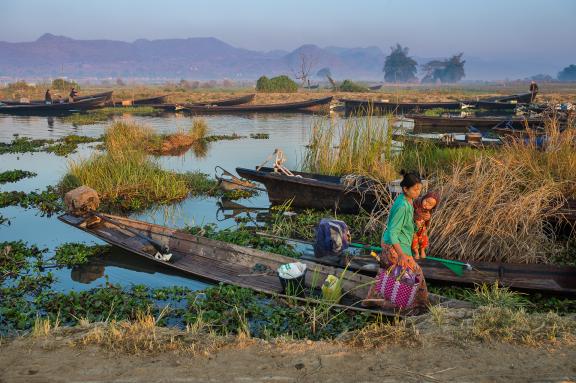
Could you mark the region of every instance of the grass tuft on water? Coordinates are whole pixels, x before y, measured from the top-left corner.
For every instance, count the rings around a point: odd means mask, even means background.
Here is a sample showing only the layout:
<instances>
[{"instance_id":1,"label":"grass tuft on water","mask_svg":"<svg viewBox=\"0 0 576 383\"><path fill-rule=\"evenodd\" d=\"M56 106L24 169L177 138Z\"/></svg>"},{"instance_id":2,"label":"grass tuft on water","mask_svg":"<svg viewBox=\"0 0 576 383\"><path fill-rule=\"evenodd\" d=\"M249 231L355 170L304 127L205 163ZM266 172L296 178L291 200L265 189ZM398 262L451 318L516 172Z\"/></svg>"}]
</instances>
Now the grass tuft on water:
<instances>
[{"instance_id":1,"label":"grass tuft on water","mask_svg":"<svg viewBox=\"0 0 576 383\"><path fill-rule=\"evenodd\" d=\"M217 185L208 179L207 175L200 173L194 173L182 174L162 169L156 160L148 156L150 148L163 142L161 136L155 135L151 129L140 125L122 122L117 122L107 129L105 137L105 153L95 154L86 159L70 161L68 165L68 173L60 182L61 190L65 192L81 185L86 185L96 190L104 203L122 210L140 210L155 205L166 204L182 200L188 196L191 192L195 194L206 194ZM204 127L192 127L190 135L196 137L204 133Z\"/></svg>"},{"instance_id":2,"label":"grass tuft on water","mask_svg":"<svg viewBox=\"0 0 576 383\"><path fill-rule=\"evenodd\" d=\"M33 172L20 170L16 169L18 170L13 170L2 172L0 174L0 184L2 184L16 182L23 179L28 178L35 177L37 174Z\"/></svg>"}]
</instances>

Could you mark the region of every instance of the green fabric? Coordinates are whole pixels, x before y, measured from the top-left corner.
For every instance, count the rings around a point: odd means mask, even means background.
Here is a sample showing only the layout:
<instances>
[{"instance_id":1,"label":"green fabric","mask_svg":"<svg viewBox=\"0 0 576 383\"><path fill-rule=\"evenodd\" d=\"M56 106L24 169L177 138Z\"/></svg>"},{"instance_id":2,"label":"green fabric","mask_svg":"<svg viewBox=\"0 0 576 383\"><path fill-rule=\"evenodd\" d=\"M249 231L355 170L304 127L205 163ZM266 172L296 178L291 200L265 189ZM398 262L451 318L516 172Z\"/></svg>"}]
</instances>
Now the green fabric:
<instances>
[{"instance_id":1,"label":"green fabric","mask_svg":"<svg viewBox=\"0 0 576 383\"><path fill-rule=\"evenodd\" d=\"M399 244L406 255L412 255L411 245L416 229L414 221L414 210L413 206L406 198L403 193L397 197L392 206L389 215L387 223L387 227L382 236L383 242L388 245Z\"/></svg>"}]
</instances>

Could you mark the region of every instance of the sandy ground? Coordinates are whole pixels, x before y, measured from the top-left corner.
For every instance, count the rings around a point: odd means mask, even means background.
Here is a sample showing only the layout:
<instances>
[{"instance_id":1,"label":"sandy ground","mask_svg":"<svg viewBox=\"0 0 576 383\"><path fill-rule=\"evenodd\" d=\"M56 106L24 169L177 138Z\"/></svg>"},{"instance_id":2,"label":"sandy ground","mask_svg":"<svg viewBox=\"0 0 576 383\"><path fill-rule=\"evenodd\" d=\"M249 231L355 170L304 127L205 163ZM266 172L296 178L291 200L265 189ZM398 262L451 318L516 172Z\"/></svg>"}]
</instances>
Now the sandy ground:
<instances>
[{"instance_id":1,"label":"sandy ground","mask_svg":"<svg viewBox=\"0 0 576 383\"><path fill-rule=\"evenodd\" d=\"M51 336L47 338L26 337L2 342L0 349L0 382L236 382L456 382L576 382L576 347L565 347L547 350L507 344L457 344L446 342L431 342L417 347L389 346L382 351L358 349L336 343L312 342L293 342L274 344L252 341L246 346L223 349L209 356L194 356L173 353L132 355L116 353L94 346L83 348L73 348L65 337Z\"/></svg>"}]
</instances>

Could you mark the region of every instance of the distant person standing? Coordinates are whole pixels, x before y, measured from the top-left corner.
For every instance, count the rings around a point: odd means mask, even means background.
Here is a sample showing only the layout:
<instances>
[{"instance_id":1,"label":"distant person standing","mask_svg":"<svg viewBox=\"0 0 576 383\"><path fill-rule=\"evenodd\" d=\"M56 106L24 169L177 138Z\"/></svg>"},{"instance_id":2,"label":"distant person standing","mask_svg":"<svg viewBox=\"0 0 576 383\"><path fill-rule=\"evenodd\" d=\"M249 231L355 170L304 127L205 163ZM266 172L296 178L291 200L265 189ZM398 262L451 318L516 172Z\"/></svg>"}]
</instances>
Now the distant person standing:
<instances>
[{"instance_id":1,"label":"distant person standing","mask_svg":"<svg viewBox=\"0 0 576 383\"><path fill-rule=\"evenodd\" d=\"M45 103L48 104L52 104L52 96L50 90L51 89L47 89L45 93Z\"/></svg>"},{"instance_id":2,"label":"distant person standing","mask_svg":"<svg viewBox=\"0 0 576 383\"><path fill-rule=\"evenodd\" d=\"M74 100L78 93L75 89L74 87L73 87L70 92L69 96L70 102L74 102Z\"/></svg>"},{"instance_id":3,"label":"distant person standing","mask_svg":"<svg viewBox=\"0 0 576 383\"><path fill-rule=\"evenodd\" d=\"M531 81L530 87L531 99L530 103L534 102L535 99L539 89L538 86L535 81Z\"/></svg>"}]
</instances>

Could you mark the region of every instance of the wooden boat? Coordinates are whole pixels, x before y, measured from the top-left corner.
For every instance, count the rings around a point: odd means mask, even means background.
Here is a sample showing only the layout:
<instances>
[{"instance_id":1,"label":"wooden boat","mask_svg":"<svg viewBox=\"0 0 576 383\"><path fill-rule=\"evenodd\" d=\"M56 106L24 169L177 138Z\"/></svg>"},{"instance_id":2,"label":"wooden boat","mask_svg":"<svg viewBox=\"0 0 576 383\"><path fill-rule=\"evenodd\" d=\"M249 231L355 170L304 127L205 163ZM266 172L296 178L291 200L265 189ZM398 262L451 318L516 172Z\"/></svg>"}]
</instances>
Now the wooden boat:
<instances>
[{"instance_id":1,"label":"wooden boat","mask_svg":"<svg viewBox=\"0 0 576 383\"><path fill-rule=\"evenodd\" d=\"M517 103L509 102L487 101L480 100L478 101L462 101L463 105L478 109L490 110L503 111L514 111L518 105L523 105Z\"/></svg>"},{"instance_id":2,"label":"wooden boat","mask_svg":"<svg viewBox=\"0 0 576 383\"><path fill-rule=\"evenodd\" d=\"M517 94L506 96L499 96L488 98L485 100L487 101L504 102L508 102L515 101L518 103L530 103L532 100L532 93L525 93L521 94Z\"/></svg>"},{"instance_id":3,"label":"wooden boat","mask_svg":"<svg viewBox=\"0 0 576 383\"><path fill-rule=\"evenodd\" d=\"M498 140L486 140L484 139L480 142L469 142L464 139L458 139L452 136L448 140L445 134L444 137L424 137L406 134L393 134L393 140L407 144L432 144L443 147L468 147L480 149L500 147L503 143Z\"/></svg>"},{"instance_id":4,"label":"wooden boat","mask_svg":"<svg viewBox=\"0 0 576 383\"><path fill-rule=\"evenodd\" d=\"M533 128L544 126L544 118L510 117L451 117L429 116L417 114L412 114L405 116L414 120L414 133L427 133L431 132L442 133L464 133L468 131L468 127L473 127L483 130L491 129L495 127L506 127L518 129Z\"/></svg>"},{"instance_id":5,"label":"wooden boat","mask_svg":"<svg viewBox=\"0 0 576 383\"><path fill-rule=\"evenodd\" d=\"M74 101L81 101L93 98L96 98L103 97L105 102L111 101L112 99L113 91L105 91L107 92L103 92L90 95L80 96L75 97Z\"/></svg>"},{"instance_id":6,"label":"wooden boat","mask_svg":"<svg viewBox=\"0 0 576 383\"><path fill-rule=\"evenodd\" d=\"M292 112L304 110L311 108L327 107L331 102L333 97L327 97L319 99L314 99L300 102L276 104L254 104L246 105L224 106L198 105L193 105L185 106L184 110L194 113L235 113L258 112Z\"/></svg>"},{"instance_id":7,"label":"wooden boat","mask_svg":"<svg viewBox=\"0 0 576 383\"><path fill-rule=\"evenodd\" d=\"M109 102L112 98L113 91L104 92L83 96L79 96L75 98L74 102L83 101L88 99L99 98L104 98L105 103ZM42 105L46 104L44 100L32 100L28 103L24 103L19 101L6 100L2 100L0 103L7 105L32 105L30 104L38 105L38 104ZM57 103L57 99L52 102Z\"/></svg>"},{"instance_id":8,"label":"wooden boat","mask_svg":"<svg viewBox=\"0 0 576 383\"><path fill-rule=\"evenodd\" d=\"M502 285L517 290L534 291L567 295L576 295L576 267L539 264L519 264L476 262L469 262L472 268L465 271L460 277L437 261L422 260L418 262L422 267L426 280L453 284L468 285L487 283L492 284L497 281ZM356 256L351 258L352 262L349 267L350 270L359 271L366 275L374 276L379 268L374 258L367 256ZM318 262L325 265L337 266L339 262L333 258L328 257L318 258L311 255L304 255L303 259Z\"/></svg>"},{"instance_id":9,"label":"wooden boat","mask_svg":"<svg viewBox=\"0 0 576 383\"><path fill-rule=\"evenodd\" d=\"M252 102L255 97L255 94L249 94L249 95L219 100L210 101L194 103L187 103L181 105L184 107L207 106L233 106L245 104Z\"/></svg>"},{"instance_id":10,"label":"wooden boat","mask_svg":"<svg viewBox=\"0 0 576 383\"><path fill-rule=\"evenodd\" d=\"M275 172L273 168L263 167L258 170L254 170L237 167L236 173L243 178L265 184L271 205L280 205L291 200L291 206L297 208L334 209L344 213L357 213L361 208L371 211L376 204L376 195L370 190L366 181L357 185L348 185L346 177L330 176L294 171L295 176L288 176ZM399 191L399 186L392 184L388 187L393 195Z\"/></svg>"},{"instance_id":11,"label":"wooden boat","mask_svg":"<svg viewBox=\"0 0 576 383\"><path fill-rule=\"evenodd\" d=\"M428 110L433 109L459 110L461 106L460 102L441 102L419 103L409 103L387 102L372 100L343 99L345 114L361 114L384 113L396 113L401 114Z\"/></svg>"},{"instance_id":12,"label":"wooden boat","mask_svg":"<svg viewBox=\"0 0 576 383\"><path fill-rule=\"evenodd\" d=\"M30 115L39 114L55 114L76 112L100 107L106 103L106 97L97 97L95 98L90 98L79 101L48 104L28 104L16 105L0 106L0 113L13 114L26 114Z\"/></svg>"},{"instance_id":13,"label":"wooden boat","mask_svg":"<svg viewBox=\"0 0 576 383\"><path fill-rule=\"evenodd\" d=\"M292 258L193 235L178 230L118 216L98 214L96 222L90 225L86 219L67 214L58 217L61 221L91 234L110 244L123 248L136 256L143 257L166 267L181 271L192 277L214 282L222 282L254 290L262 293L283 295L283 290L276 271L283 264L294 262ZM343 296L340 304L333 306L359 311L375 312L392 316L397 314L392 310L370 310L360 307L359 303L365 296L374 279L357 273L345 272L342 280ZM328 275L342 275L343 269L308 261L302 261L308 266L305 280L307 292L316 292ZM459 307L466 306L465 302L453 301L433 295L430 301L448 306ZM164 252L170 251L172 255L169 261L163 261L154 257L161 247ZM296 300L306 300L306 298L290 297ZM308 299L314 299L315 294Z\"/></svg>"},{"instance_id":14,"label":"wooden boat","mask_svg":"<svg viewBox=\"0 0 576 383\"><path fill-rule=\"evenodd\" d=\"M373 91L380 90L383 86L383 84L381 84L377 85L369 86L369 89Z\"/></svg>"},{"instance_id":15,"label":"wooden boat","mask_svg":"<svg viewBox=\"0 0 576 383\"><path fill-rule=\"evenodd\" d=\"M162 95L160 96L150 97L131 100L127 100L114 102L114 106L124 106L133 105L137 106L142 105L159 105L164 104L168 95Z\"/></svg>"}]
</instances>

